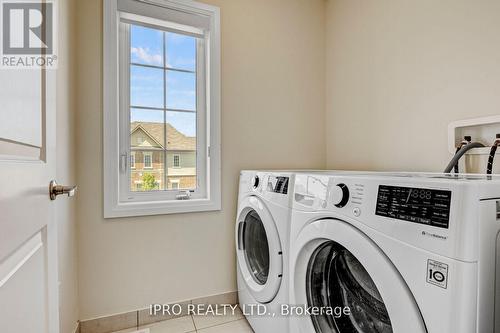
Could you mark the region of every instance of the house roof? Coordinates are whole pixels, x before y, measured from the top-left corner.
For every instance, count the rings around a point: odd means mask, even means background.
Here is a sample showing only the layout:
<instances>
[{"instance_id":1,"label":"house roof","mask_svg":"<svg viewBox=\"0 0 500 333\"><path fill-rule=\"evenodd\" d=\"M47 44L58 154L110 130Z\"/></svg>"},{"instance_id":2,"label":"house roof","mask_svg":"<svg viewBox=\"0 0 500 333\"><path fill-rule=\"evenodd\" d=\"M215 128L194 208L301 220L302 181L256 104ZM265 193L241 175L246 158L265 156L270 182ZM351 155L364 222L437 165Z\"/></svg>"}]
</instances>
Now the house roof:
<instances>
[{"instance_id":1,"label":"house roof","mask_svg":"<svg viewBox=\"0 0 500 333\"><path fill-rule=\"evenodd\" d=\"M196 150L196 137L190 137L183 134L170 124L166 122L167 140L167 150ZM147 122L131 122L131 134L140 129L148 135L162 147L163 147L164 137L164 130L165 128L163 123Z\"/></svg>"}]
</instances>

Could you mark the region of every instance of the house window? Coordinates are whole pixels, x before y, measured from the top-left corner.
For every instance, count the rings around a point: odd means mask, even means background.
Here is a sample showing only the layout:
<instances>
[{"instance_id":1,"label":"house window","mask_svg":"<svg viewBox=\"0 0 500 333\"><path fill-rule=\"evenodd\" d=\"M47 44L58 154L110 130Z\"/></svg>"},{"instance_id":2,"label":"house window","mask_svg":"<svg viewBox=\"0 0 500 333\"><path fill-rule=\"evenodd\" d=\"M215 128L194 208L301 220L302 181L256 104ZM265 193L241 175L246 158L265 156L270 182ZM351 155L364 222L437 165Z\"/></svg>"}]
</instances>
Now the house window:
<instances>
[{"instance_id":1,"label":"house window","mask_svg":"<svg viewBox=\"0 0 500 333\"><path fill-rule=\"evenodd\" d=\"M176 179L171 179L170 181L171 185L171 189L175 190L179 189L180 180Z\"/></svg>"},{"instance_id":2,"label":"house window","mask_svg":"<svg viewBox=\"0 0 500 333\"><path fill-rule=\"evenodd\" d=\"M178 168L180 168L180 155L173 155L173 167Z\"/></svg>"},{"instance_id":3,"label":"house window","mask_svg":"<svg viewBox=\"0 0 500 333\"><path fill-rule=\"evenodd\" d=\"M133 152L131 152L130 157L130 167L131 169L135 169L135 153Z\"/></svg>"},{"instance_id":4,"label":"house window","mask_svg":"<svg viewBox=\"0 0 500 333\"><path fill-rule=\"evenodd\" d=\"M152 153L150 152L146 152L143 154L144 158L144 168L147 169L151 169L153 168L152 157Z\"/></svg>"},{"instance_id":5,"label":"house window","mask_svg":"<svg viewBox=\"0 0 500 333\"><path fill-rule=\"evenodd\" d=\"M216 7L192 1L186 3L176 0L139 1L133 0L104 0L104 103L105 107L104 128L104 151L109 160L105 160L105 217L148 215L220 209L220 32L219 11ZM178 200L179 178L183 178L183 187L191 191L190 200ZM142 155L143 169L147 169L147 176L139 174L136 165L135 154ZM183 161L181 167L179 150L183 152ZM142 184L140 190L136 184L139 180Z\"/></svg>"}]
</instances>

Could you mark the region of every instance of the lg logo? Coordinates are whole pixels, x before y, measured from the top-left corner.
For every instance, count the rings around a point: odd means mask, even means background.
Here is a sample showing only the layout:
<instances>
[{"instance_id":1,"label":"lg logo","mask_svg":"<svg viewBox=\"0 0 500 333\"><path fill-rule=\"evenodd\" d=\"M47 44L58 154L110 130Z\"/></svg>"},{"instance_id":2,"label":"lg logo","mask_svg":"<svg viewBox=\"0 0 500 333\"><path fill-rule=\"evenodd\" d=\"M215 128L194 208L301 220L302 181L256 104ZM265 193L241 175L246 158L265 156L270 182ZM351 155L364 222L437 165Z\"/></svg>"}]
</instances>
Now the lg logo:
<instances>
[{"instance_id":1,"label":"lg logo","mask_svg":"<svg viewBox=\"0 0 500 333\"><path fill-rule=\"evenodd\" d=\"M2 6L3 50L3 55L52 55L54 50L54 38L53 34L54 30L54 12L54 4L51 2L16 2L3 0Z\"/></svg>"},{"instance_id":2,"label":"lg logo","mask_svg":"<svg viewBox=\"0 0 500 333\"><path fill-rule=\"evenodd\" d=\"M448 264L429 259L427 262L427 274L426 281L431 284L438 286L445 289L447 288L448 280Z\"/></svg>"}]
</instances>

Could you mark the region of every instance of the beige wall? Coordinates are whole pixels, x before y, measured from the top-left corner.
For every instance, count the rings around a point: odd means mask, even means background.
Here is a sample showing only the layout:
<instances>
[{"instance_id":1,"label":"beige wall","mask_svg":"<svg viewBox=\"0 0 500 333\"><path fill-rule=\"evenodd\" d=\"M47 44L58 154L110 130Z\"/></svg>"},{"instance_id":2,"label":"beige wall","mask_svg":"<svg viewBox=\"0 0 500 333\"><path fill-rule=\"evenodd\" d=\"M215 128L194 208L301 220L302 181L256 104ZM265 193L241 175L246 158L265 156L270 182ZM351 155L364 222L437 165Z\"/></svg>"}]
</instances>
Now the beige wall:
<instances>
[{"instance_id":1,"label":"beige wall","mask_svg":"<svg viewBox=\"0 0 500 333\"><path fill-rule=\"evenodd\" d=\"M75 31L75 10L76 0L64 0L58 2L59 8L59 45L58 54L59 58L57 74L57 162L56 167L57 181L63 184L76 184L75 149L75 92L74 88L76 69L76 54L74 37ZM78 268L76 222L76 203L77 197L71 199L61 198L56 201L58 236L60 295L60 333L73 333L79 318L78 301Z\"/></svg>"},{"instance_id":2,"label":"beige wall","mask_svg":"<svg viewBox=\"0 0 500 333\"><path fill-rule=\"evenodd\" d=\"M394 170L442 171L450 158L447 148L447 124L454 120L500 113L500 1L445 0L441 1L425 0L414 1L386 0L327 0L327 81L326 100L327 168Z\"/></svg>"},{"instance_id":3,"label":"beige wall","mask_svg":"<svg viewBox=\"0 0 500 333\"><path fill-rule=\"evenodd\" d=\"M223 210L218 212L104 220L102 206L102 0L77 1L78 50L77 145L78 159L77 172L80 189L77 205L79 233L79 270L80 320L148 306L152 302L168 302L236 290L234 244L234 224L239 170L247 168L320 168L325 166L324 102L325 4L323 0L211 0L206 2L220 6L222 17L222 172Z\"/></svg>"}]
</instances>

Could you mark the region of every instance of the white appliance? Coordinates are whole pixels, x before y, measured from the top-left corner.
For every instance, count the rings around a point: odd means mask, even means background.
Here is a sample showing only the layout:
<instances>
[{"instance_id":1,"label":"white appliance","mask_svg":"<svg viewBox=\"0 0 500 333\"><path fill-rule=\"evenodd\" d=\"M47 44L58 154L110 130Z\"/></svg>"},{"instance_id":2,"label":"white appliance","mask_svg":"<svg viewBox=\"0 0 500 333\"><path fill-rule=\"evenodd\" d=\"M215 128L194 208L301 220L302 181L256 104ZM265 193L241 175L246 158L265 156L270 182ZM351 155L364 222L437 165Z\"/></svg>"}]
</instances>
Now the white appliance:
<instances>
[{"instance_id":1,"label":"white appliance","mask_svg":"<svg viewBox=\"0 0 500 333\"><path fill-rule=\"evenodd\" d=\"M474 175L355 173L316 172L318 173L296 173L292 216L290 258L290 303L309 307L309 315L291 316L290 332L385 333L500 333L500 277L500 262L498 237L500 228L500 178ZM316 307L324 311L310 314Z\"/></svg>"},{"instance_id":2,"label":"white appliance","mask_svg":"<svg viewBox=\"0 0 500 333\"><path fill-rule=\"evenodd\" d=\"M256 333L289 333L288 318L281 316L281 305L288 303L289 292L288 287L289 280L288 273L288 258L291 208L291 192L293 188L293 174L284 172L271 172L241 171L236 228L237 275L239 303L242 310L250 324Z\"/></svg>"}]
</instances>

